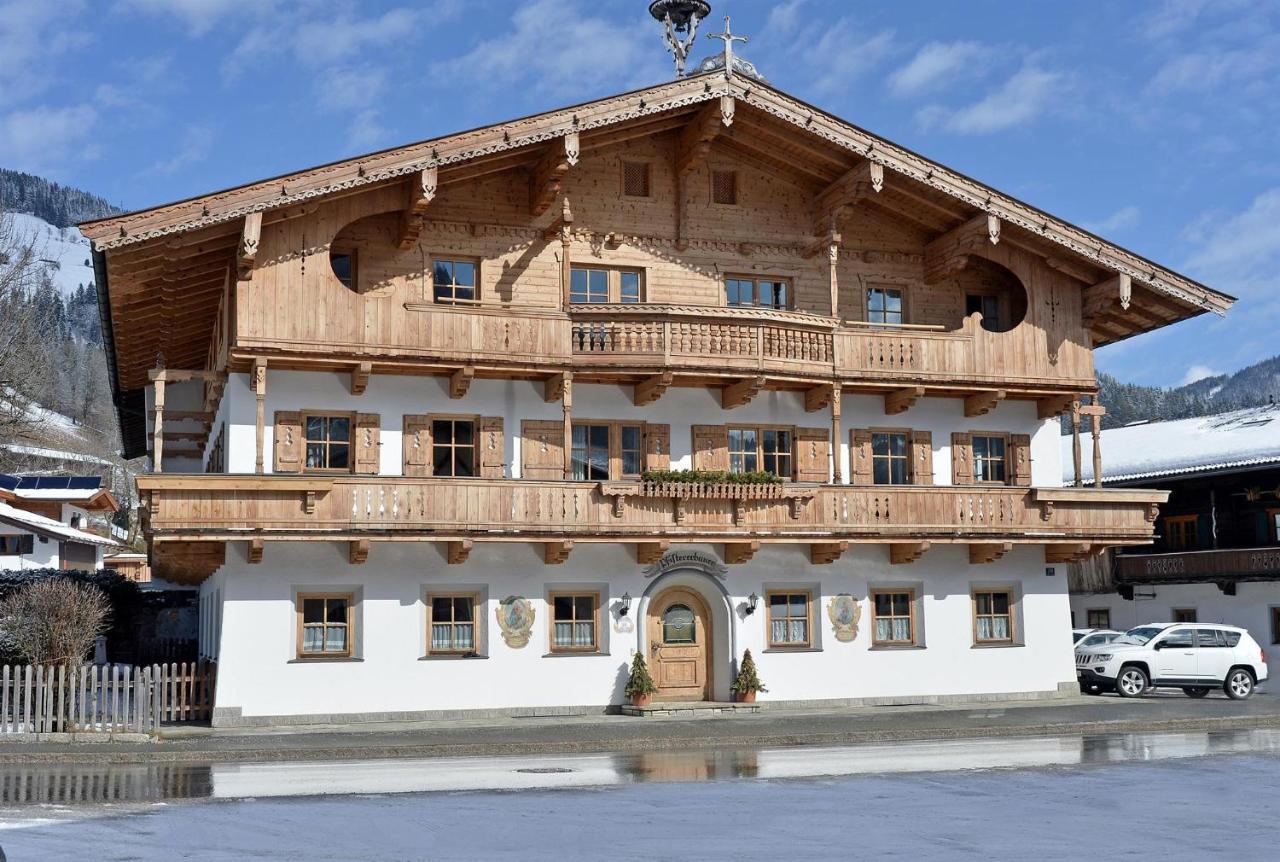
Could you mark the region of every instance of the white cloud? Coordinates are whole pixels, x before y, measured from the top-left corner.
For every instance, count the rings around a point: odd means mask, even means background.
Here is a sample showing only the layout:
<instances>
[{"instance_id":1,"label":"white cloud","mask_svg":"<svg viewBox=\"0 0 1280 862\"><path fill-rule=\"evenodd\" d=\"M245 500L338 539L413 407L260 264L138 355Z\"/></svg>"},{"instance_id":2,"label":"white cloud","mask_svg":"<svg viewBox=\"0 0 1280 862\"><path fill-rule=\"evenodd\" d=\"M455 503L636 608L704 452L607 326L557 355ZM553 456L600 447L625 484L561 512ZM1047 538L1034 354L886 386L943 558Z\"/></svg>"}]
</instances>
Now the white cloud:
<instances>
[{"instance_id":1,"label":"white cloud","mask_svg":"<svg viewBox=\"0 0 1280 862\"><path fill-rule=\"evenodd\" d=\"M387 129L381 124L379 115L377 111L371 109L358 112L349 127L348 138L348 145L355 151L372 151L385 144L388 133Z\"/></svg>"},{"instance_id":2,"label":"white cloud","mask_svg":"<svg viewBox=\"0 0 1280 862\"><path fill-rule=\"evenodd\" d=\"M777 4L771 9L764 28L765 32L780 35L788 35L795 32L799 28L801 20L800 15L804 7L808 4L809 0L788 0L788 2Z\"/></svg>"},{"instance_id":3,"label":"white cloud","mask_svg":"<svg viewBox=\"0 0 1280 862\"><path fill-rule=\"evenodd\" d=\"M890 89L896 94L902 96L915 95L942 87L964 72L977 73L983 72L991 50L977 42L959 41L950 43L931 42L922 47L908 63L891 74L889 78Z\"/></svg>"},{"instance_id":4,"label":"white cloud","mask_svg":"<svg viewBox=\"0 0 1280 862\"><path fill-rule=\"evenodd\" d=\"M118 8L151 15L164 14L172 15L183 21L192 35L204 35L225 17L233 15L238 18L251 14L260 14L271 11L277 0L121 0Z\"/></svg>"},{"instance_id":5,"label":"white cloud","mask_svg":"<svg viewBox=\"0 0 1280 862\"><path fill-rule=\"evenodd\" d=\"M817 74L813 85L818 92L827 94L847 92L854 82L889 57L895 48L893 31L883 31L859 41L862 24L850 18L844 18L822 31L821 36L803 48L806 62Z\"/></svg>"},{"instance_id":6,"label":"white cloud","mask_svg":"<svg viewBox=\"0 0 1280 862\"><path fill-rule=\"evenodd\" d=\"M1276 272L1280 270L1280 186L1258 194L1243 211L1230 215L1214 212L1202 216L1184 231L1183 238L1194 249L1181 268L1210 287L1239 297L1240 301L1229 314L1225 323L1232 326L1269 327L1280 325L1280 293L1276 289Z\"/></svg>"},{"instance_id":7,"label":"white cloud","mask_svg":"<svg viewBox=\"0 0 1280 862\"><path fill-rule=\"evenodd\" d=\"M1280 38L1265 40L1257 46L1245 49L1182 53L1165 62L1152 78L1151 87L1156 93L1165 94L1181 92L1214 93L1231 84L1270 78L1273 71L1280 67Z\"/></svg>"},{"instance_id":8,"label":"white cloud","mask_svg":"<svg viewBox=\"0 0 1280 862\"><path fill-rule=\"evenodd\" d=\"M1045 70L1033 64L1027 64L1001 85L973 104L954 110L934 105L921 110L916 117L925 126L939 125L951 131L963 134L989 134L1028 124L1040 116L1053 101L1062 97L1066 87L1066 78L1062 74Z\"/></svg>"},{"instance_id":9,"label":"white cloud","mask_svg":"<svg viewBox=\"0 0 1280 862\"><path fill-rule=\"evenodd\" d=\"M1219 376L1220 372L1200 364L1194 364L1188 368L1178 385L1184 386L1207 378Z\"/></svg>"},{"instance_id":10,"label":"white cloud","mask_svg":"<svg viewBox=\"0 0 1280 862\"><path fill-rule=\"evenodd\" d=\"M318 85L318 95L324 107L337 111L347 111L363 108L380 98L385 89L387 70L377 67L365 66L353 68L331 68L324 72Z\"/></svg>"},{"instance_id":11,"label":"white cloud","mask_svg":"<svg viewBox=\"0 0 1280 862\"><path fill-rule=\"evenodd\" d=\"M78 19L86 8L83 0L0 0L0 105L13 104L47 89L54 77L50 72L53 59L90 42L90 35L78 26Z\"/></svg>"},{"instance_id":12,"label":"white cloud","mask_svg":"<svg viewBox=\"0 0 1280 862\"><path fill-rule=\"evenodd\" d=\"M1105 235L1111 232L1120 231L1136 226L1140 219L1140 209L1132 204L1121 208L1105 218L1099 221L1085 223L1084 227L1091 232L1100 235Z\"/></svg>"},{"instance_id":13,"label":"white cloud","mask_svg":"<svg viewBox=\"0 0 1280 862\"><path fill-rule=\"evenodd\" d=\"M0 117L0 165L33 173L62 173L61 169L67 161L93 157L95 152L90 137L97 119L97 112L89 104L59 108L40 107L13 111Z\"/></svg>"},{"instance_id":14,"label":"white cloud","mask_svg":"<svg viewBox=\"0 0 1280 862\"><path fill-rule=\"evenodd\" d=\"M147 173L166 175L175 173L182 169L205 160L212 148L214 137L213 130L206 125L189 126L184 132L178 150L170 157L153 165Z\"/></svg>"}]
</instances>

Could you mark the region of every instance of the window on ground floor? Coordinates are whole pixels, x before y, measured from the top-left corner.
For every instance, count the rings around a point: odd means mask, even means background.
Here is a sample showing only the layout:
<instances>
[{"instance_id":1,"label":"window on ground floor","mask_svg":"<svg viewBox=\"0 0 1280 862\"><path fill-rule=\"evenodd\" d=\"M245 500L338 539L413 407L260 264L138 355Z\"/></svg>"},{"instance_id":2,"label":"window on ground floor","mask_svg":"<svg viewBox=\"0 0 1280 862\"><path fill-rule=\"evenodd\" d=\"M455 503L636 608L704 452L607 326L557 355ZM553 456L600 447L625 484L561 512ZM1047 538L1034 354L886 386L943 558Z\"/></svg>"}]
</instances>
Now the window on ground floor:
<instances>
[{"instance_id":1,"label":"window on ground floor","mask_svg":"<svg viewBox=\"0 0 1280 862\"><path fill-rule=\"evenodd\" d=\"M974 643L980 645L1010 643L1014 642L1014 599L1012 591L1008 589L977 589L972 594L974 613Z\"/></svg>"},{"instance_id":2,"label":"window on ground floor","mask_svg":"<svg viewBox=\"0 0 1280 862\"><path fill-rule=\"evenodd\" d=\"M916 646L914 619L915 590L895 589L872 590L872 642L874 646Z\"/></svg>"},{"instance_id":3,"label":"window on ground floor","mask_svg":"<svg viewBox=\"0 0 1280 862\"><path fill-rule=\"evenodd\" d=\"M1280 606L1271 607L1271 642L1274 644L1280 644Z\"/></svg>"},{"instance_id":4,"label":"window on ground floor","mask_svg":"<svg viewBox=\"0 0 1280 862\"><path fill-rule=\"evenodd\" d=\"M597 613L600 596L596 593L572 593L564 592L551 594L552 616L551 652L594 652L598 650L598 626Z\"/></svg>"},{"instance_id":5,"label":"window on ground floor","mask_svg":"<svg viewBox=\"0 0 1280 862\"><path fill-rule=\"evenodd\" d=\"M476 619L477 595L470 593L460 594L433 594L428 596L427 604L428 620L428 654L437 655L462 654L473 654L477 652L477 624Z\"/></svg>"},{"instance_id":6,"label":"window on ground floor","mask_svg":"<svg viewBox=\"0 0 1280 862\"><path fill-rule=\"evenodd\" d=\"M298 615L298 658L349 657L352 651L353 621L352 613L354 602L352 593L307 593L298 595L297 601Z\"/></svg>"},{"instance_id":7,"label":"window on ground floor","mask_svg":"<svg viewBox=\"0 0 1280 862\"><path fill-rule=\"evenodd\" d=\"M810 615L811 595L807 590L793 592L768 592L769 616L769 646L777 648L811 647L810 628Z\"/></svg>"},{"instance_id":8,"label":"window on ground floor","mask_svg":"<svg viewBox=\"0 0 1280 862\"><path fill-rule=\"evenodd\" d=\"M1196 608L1172 608L1172 621L1176 623L1193 623L1198 622L1198 614Z\"/></svg>"},{"instance_id":9,"label":"window on ground floor","mask_svg":"<svg viewBox=\"0 0 1280 862\"><path fill-rule=\"evenodd\" d=\"M1102 609L1089 609L1087 612L1087 627L1095 629L1111 629L1110 613L1109 609L1104 608Z\"/></svg>"}]
</instances>

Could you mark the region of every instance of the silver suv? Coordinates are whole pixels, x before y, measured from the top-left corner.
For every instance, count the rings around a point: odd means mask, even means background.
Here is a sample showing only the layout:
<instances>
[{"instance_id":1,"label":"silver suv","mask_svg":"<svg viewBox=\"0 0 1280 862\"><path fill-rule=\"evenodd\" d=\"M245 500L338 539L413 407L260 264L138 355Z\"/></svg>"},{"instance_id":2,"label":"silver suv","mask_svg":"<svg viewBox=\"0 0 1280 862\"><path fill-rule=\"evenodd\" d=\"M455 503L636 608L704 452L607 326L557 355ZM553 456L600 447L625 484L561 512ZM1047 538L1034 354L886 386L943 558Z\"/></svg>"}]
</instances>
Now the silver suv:
<instances>
[{"instance_id":1,"label":"silver suv","mask_svg":"<svg viewBox=\"0 0 1280 862\"><path fill-rule=\"evenodd\" d=\"M1229 625L1198 623L1192 624L1154 623L1134 628L1110 643L1076 649L1077 677L1082 689L1093 693L1113 689L1123 698L1137 697L1154 687L1180 688L1190 697L1205 697L1214 687L1221 687L1229 699L1249 698L1257 684L1268 678L1265 652L1245 629Z\"/></svg>"}]
</instances>

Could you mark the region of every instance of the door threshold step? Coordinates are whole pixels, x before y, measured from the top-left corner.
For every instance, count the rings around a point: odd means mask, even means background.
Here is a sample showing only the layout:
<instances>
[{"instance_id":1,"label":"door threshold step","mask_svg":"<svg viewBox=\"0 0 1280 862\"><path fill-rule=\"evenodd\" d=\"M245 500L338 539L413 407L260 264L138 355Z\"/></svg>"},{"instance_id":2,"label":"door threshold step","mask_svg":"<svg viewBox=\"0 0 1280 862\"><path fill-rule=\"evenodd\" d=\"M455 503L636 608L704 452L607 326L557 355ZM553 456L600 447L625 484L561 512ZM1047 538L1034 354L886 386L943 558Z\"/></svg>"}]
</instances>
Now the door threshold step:
<instances>
[{"instance_id":1,"label":"door threshold step","mask_svg":"<svg viewBox=\"0 0 1280 862\"><path fill-rule=\"evenodd\" d=\"M639 717L708 717L727 714L746 714L759 712L762 706L758 703L717 702L701 701L699 702L656 702L643 706L628 704L622 705L621 710L624 715Z\"/></svg>"}]
</instances>

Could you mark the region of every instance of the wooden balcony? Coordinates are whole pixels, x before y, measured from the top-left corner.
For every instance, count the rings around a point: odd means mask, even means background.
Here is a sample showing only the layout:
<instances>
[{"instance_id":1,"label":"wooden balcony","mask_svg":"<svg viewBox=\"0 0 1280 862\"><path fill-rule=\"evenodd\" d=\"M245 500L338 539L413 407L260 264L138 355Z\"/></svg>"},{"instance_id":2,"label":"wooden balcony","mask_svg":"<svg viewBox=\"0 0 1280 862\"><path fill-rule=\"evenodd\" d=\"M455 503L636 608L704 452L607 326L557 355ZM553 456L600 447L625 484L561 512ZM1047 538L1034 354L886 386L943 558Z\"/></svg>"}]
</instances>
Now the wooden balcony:
<instances>
[{"instance_id":1,"label":"wooden balcony","mask_svg":"<svg viewBox=\"0 0 1280 862\"><path fill-rule=\"evenodd\" d=\"M1280 547L1271 547L1193 551L1156 554L1121 554L1116 556L1116 582L1121 583L1140 584L1165 583L1192 583L1197 582L1220 583L1261 580L1280 580Z\"/></svg>"},{"instance_id":2,"label":"wooden balcony","mask_svg":"<svg viewBox=\"0 0 1280 862\"><path fill-rule=\"evenodd\" d=\"M137 479L147 509L147 531L154 542L219 542L233 540L359 540L604 542L710 541L869 542L1049 544L1075 556L1106 546L1149 543L1156 507L1167 498L1167 491L993 487L853 486L786 483L774 486L692 486L680 483L536 481L381 477L317 477L151 474Z\"/></svg>"}]
</instances>

